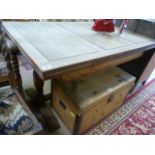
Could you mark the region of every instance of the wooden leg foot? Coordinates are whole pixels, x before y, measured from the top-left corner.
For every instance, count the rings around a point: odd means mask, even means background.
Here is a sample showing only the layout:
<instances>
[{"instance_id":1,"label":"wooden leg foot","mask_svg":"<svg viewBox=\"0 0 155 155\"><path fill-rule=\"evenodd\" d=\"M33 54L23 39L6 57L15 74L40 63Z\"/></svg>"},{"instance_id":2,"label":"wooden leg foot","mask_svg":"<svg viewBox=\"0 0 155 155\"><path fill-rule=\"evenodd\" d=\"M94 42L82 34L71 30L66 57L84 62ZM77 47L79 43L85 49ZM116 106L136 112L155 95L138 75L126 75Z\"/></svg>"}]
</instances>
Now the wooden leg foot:
<instances>
[{"instance_id":1,"label":"wooden leg foot","mask_svg":"<svg viewBox=\"0 0 155 155\"><path fill-rule=\"evenodd\" d=\"M50 130L51 132L56 130L60 128L60 126L57 119L56 118L53 113L52 110L50 110L48 106L41 106L40 105L39 110L41 114L44 119L45 122L47 126Z\"/></svg>"}]
</instances>

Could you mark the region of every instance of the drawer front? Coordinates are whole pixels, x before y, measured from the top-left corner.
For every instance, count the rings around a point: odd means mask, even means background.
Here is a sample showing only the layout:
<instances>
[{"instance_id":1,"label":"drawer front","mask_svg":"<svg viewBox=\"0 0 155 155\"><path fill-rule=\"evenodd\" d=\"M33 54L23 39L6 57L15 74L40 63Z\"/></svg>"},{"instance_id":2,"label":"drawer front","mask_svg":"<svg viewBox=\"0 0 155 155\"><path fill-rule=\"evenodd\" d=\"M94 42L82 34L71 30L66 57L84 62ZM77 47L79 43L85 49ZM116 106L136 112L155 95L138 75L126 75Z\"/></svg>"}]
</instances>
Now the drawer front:
<instances>
[{"instance_id":1,"label":"drawer front","mask_svg":"<svg viewBox=\"0 0 155 155\"><path fill-rule=\"evenodd\" d=\"M120 89L106 96L98 103L94 104L91 108L84 112L80 128L80 133L84 132L85 131L93 126L98 122L106 117L122 105L124 100L130 89L130 87L128 86L125 87Z\"/></svg>"},{"instance_id":2,"label":"drawer front","mask_svg":"<svg viewBox=\"0 0 155 155\"><path fill-rule=\"evenodd\" d=\"M127 88L127 86L123 88L122 88L110 95L109 95L107 100L105 104L104 112L105 116L107 116L111 113L113 112L124 103L124 100L128 93L130 89L129 85Z\"/></svg>"}]
</instances>

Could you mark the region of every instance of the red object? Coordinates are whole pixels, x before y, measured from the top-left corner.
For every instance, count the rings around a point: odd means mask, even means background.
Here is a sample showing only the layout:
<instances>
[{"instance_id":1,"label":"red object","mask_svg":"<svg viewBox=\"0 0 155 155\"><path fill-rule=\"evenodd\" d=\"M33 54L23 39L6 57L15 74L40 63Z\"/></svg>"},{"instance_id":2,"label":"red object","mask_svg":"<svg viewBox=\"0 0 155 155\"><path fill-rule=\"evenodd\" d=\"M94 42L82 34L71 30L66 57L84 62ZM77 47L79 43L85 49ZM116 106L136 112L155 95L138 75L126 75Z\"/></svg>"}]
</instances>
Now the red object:
<instances>
[{"instance_id":1,"label":"red object","mask_svg":"<svg viewBox=\"0 0 155 155\"><path fill-rule=\"evenodd\" d=\"M94 31L105 32L113 32L114 30L114 24L112 19L97 19L99 20L95 20L95 22L92 28Z\"/></svg>"}]
</instances>

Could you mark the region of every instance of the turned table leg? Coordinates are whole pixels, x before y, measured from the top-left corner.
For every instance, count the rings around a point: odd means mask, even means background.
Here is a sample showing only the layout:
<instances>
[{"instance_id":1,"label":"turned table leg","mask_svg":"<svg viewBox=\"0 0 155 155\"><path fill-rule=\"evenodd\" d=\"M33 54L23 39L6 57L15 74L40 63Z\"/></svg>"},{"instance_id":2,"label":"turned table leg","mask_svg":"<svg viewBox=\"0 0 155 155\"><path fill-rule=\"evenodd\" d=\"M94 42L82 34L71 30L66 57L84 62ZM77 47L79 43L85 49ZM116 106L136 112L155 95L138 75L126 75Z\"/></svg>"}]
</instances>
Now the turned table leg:
<instances>
[{"instance_id":1,"label":"turned table leg","mask_svg":"<svg viewBox=\"0 0 155 155\"><path fill-rule=\"evenodd\" d=\"M58 122L56 118L53 114L52 110L45 104L46 99L43 92L44 82L42 80L35 71L33 71L33 75L34 85L36 89L36 93L34 99L33 98L33 103L39 110L39 111L43 117L46 124L51 131L58 129L60 127Z\"/></svg>"},{"instance_id":2,"label":"turned table leg","mask_svg":"<svg viewBox=\"0 0 155 155\"><path fill-rule=\"evenodd\" d=\"M34 85L36 89L36 96L37 96L36 100L38 104L43 103L41 102L45 102L45 101L43 93L43 90L44 82L43 82L35 71L33 71L33 77Z\"/></svg>"}]
</instances>

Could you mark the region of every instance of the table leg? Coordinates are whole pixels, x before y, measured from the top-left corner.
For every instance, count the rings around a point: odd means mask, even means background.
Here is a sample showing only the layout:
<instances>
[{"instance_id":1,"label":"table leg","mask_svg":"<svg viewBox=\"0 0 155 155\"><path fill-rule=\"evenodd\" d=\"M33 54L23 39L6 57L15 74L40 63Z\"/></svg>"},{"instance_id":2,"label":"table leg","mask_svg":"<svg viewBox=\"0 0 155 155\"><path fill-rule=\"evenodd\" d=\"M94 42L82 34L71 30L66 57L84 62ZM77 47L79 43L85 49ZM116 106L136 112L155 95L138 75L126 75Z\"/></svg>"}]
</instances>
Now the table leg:
<instances>
[{"instance_id":1,"label":"table leg","mask_svg":"<svg viewBox=\"0 0 155 155\"><path fill-rule=\"evenodd\" d=\"M58 122L55 116L54 116L52 111L45 103L46 100L44 94L43 95L43 90L44 82L43 82L35 71L33 71L33 75L34 85L36 89L36 93L34 98L33 100L33 104L35 104L35 105L39 110L39 111L43 117L45 122L46 122L47 125L51 132L52 131L58 129L60 127Z\"/></svg>"}]
</instances>

